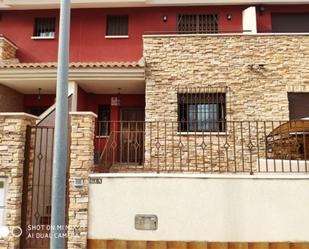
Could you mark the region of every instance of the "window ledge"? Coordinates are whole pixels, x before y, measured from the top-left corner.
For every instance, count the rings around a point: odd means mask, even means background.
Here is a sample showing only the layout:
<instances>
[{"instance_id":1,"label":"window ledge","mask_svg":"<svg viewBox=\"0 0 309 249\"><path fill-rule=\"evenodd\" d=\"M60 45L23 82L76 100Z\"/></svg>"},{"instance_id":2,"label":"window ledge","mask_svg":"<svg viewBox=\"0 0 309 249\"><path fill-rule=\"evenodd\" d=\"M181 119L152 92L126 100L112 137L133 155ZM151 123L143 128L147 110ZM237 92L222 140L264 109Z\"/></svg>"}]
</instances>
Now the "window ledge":
<instances>
[{"instance_id":1,"label":"window ledge","mask_svg":"<svg viewBox=\"0 0 309 249\"><path fill-rule=\"evenodd\" d=\"M44 37L38 36L32 36L31 39L34 40L51 40L56 38L53 36Z\"/></svg>"},{"instance_id":2,"label":"window ledge","mask_svg":"<svg viewBox=\"0 0 309 249\"><path fill-rule=\"evenodd\" d=\"M127 35L106 35L105 38L108 39L126 39L130 37Z\"/></svg>"},{"instance_id":3,"label":"window ledge","mask_svg":"<svg viewBox=\"0 0 309 249\"><path fill-rule=\"evenodd\" d=\"M186 136L196 136L194 135L199 136L225 136L229 135L228 132L177 132L177 135Z\"/></svg>"}]
</instances>

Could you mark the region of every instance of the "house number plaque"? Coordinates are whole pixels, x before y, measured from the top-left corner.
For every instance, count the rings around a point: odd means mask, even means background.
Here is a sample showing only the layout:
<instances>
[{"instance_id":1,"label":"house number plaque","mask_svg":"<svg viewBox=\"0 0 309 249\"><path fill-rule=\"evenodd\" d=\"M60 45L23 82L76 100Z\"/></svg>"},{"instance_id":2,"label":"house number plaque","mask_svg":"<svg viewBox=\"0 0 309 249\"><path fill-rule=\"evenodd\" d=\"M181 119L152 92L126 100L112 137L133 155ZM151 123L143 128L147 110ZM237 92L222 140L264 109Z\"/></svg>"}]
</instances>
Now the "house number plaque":
<instances>
[{"instance_id":1,"label":"house number plaque","mask_svg":"<svg viewBox=\"0 0 309 249\"><path fill-rule=\"evenodd\" d=\"M135 216L135 229L138 230L157 230L158 226L158 217L155 215L147 215L139 214Z\"/></svg>"},{"instance_id":2,"label":"house number plaque","mask_svg":"<svg viewBox=\"0 0 309 249\"><path fill-rule=\"evenodd\" d=\"M89 181L90 184L102 184L102 178L90 178Z\"/></svg>"}]
</instances>

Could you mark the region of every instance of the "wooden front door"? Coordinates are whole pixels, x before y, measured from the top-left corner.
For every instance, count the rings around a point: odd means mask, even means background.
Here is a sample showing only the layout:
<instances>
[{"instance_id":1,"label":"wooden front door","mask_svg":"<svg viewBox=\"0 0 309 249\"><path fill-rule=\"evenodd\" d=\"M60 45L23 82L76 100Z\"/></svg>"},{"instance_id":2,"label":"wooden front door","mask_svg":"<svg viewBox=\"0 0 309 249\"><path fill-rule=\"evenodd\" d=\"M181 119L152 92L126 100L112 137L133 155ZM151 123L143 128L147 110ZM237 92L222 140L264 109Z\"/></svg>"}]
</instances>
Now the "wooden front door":
<instances>
[{"instance_id":1,"label":"wooden front door","mask_svg":"<svg viewBox=\"0 0 309 249\"><path fill-rule=\"evenodd\" d=\"M144 109L129 108L131 109L122 109L121 114L121 137L120 135L121 142L120 153L121 163L139 164L140 166L144 160Z\"/></svg>"}]
</instances>

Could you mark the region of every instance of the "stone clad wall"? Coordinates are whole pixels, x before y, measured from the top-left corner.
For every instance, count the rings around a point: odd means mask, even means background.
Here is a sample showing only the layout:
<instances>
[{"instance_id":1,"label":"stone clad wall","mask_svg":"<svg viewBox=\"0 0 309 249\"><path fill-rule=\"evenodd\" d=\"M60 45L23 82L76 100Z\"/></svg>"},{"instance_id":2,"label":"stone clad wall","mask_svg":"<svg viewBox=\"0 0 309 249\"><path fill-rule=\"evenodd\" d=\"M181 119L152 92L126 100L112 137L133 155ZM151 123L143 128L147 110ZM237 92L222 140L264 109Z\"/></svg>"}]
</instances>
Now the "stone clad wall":
<instances>
[{"instance_id":1,"label":"stone clad wall","mask_svg":"<svg viewBox=\"0 0 309 249\"><path fill-rule=\"evenodd\" d=\"M265 130L261 130L260 126L244 124L244 127L236 126L232 131L232 125L227 126L227 134L210 142L210 137L194 135L185 136L177 134L177 88L182 87L199 88L208 86L215 87L228 87L229 91L226 98L227 106L226 121L271 121L288 120L289 116L287 92L309 92L309 35L209 35L157 36L145 35L144 40L144 57L147 65L146 80L146 105L145 116L146 122L161 121L168 121L167 136L164 135L164 123L156 134L156 125L146 125L145 150L145 156L146 166L165 167L170 171L170 165L190 171L195 171L199 169L209 171L210 167L215 171L219 171L218 164L224 165L222 171L231 166L249 169L256 160L258 153L260 157L266 157L265 138L261 133L268 134L272 129L273 124L267 124ZM227 154L231 155L231 164L227 163ZM257 151L257 145L264 146L262 151ZM239 141L243 141L245 147L243 151ZM258 132L259 139L253 139ZM250 159L251 149L254 157ZM233 138L239 143L233 144ZM171 122L176 122L172 127ZM212 152L210 147L212 143Z\"/></svg>"},{"instance_id":2,"label":"stone clad wall","mask_svg":"<svg viewBox=\"0 0 309 249\"><path fill-rule=\"evenodd\" d=\"M17 60L16 55L17 47L10 42L5 38L4 37L0 37L0 65L3 64L17 63L18 62L18 58Z\"/></svg>"},{"instance_id":3,"label":"stone clad wall","mask_svg":"<svg viewBox=\"0 0 309 249\"><path fill-rule=\"evenodd\" d=\"M69 186L68 197L69 201L68 214L68 224L69 228L68 249L87 249L88 221L88 176L90 168L93 166L94 150L94 143L93 145L95 121L96 115L93 113L86 113L80 112L78 113L70 113L71 117L71 134L70 157L69 180ZM77 177L82 180L82 187L74 187L74 181Z\"/></svg>"},{"instance_id":4,"label":"stone clad wall","mask_svg":"<svg viewBox=\"0 0 309 249\"><path fill-rule=\"evenodd\" d=\"M5 224L10 230L16 226L21 227L21 208L23 184L23 170L25 147L27 125L35 125L35 117L25 114L17 113L12 115L4 114L0 114L0 177L6 178L7 182L5 209ZM0 248L19 248L19 238L15 238L10 235L7 239L0 241Z\"/></svg>"}]
</instances>

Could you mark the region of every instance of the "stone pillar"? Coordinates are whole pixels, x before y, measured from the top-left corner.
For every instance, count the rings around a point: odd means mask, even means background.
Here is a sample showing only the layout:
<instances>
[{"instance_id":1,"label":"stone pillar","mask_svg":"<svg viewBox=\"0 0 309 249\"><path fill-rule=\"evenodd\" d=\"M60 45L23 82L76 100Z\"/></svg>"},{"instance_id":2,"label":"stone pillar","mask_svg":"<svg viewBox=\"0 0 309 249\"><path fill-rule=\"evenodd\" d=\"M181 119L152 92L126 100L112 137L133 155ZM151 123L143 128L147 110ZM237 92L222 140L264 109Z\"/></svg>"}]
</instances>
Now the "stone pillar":
<instances>
[{"instance_id":1,"label":"stone pillar","mask_svg":"<svg viewBox=\"0 0 309 249\"><path fill-rule=\"evenodd\" d=\"M23 170L26 136L26 129L28 125L35 125L36 117L25 113L0 113L0 177L6 179L6 189L4 217L4 224L11 232L14 227L21 227L21 209L23 189ZM20 238L15 238L10 235L6 239L0 240L0 248L8 248L15 249L19 248Z\"/></svg>"},{"instance_id":2,"label":"stone pillar","mask_svg":"<svg viewBox=\"0 0 309 249\"><path fill-rule=\"evenodd\" d=\"M14 44L4 37L2 36L0 36L0 65L5 64L14 64L19 62L19 61L16 57L16 53L18 48Z\"/></svg>"},{"instance_id":3,"label":"stone pillar","mask_svg":"<svg viewBox=\"0 0 309 249\"><path fill-rule=\"evenodd\" d=\"M71 136L70 157L69 180L69 200L68 223L68 231L69 235L68 242L68 249L78 248L83 249L87 249L88 221L88 176L90 168L93 166L94 154L94 137L95 121L96 115L91 112L70 112L71 120ZM80 187L76 187L74 183L78 179L82 183Z\"/></svg>"}]
</instances>

